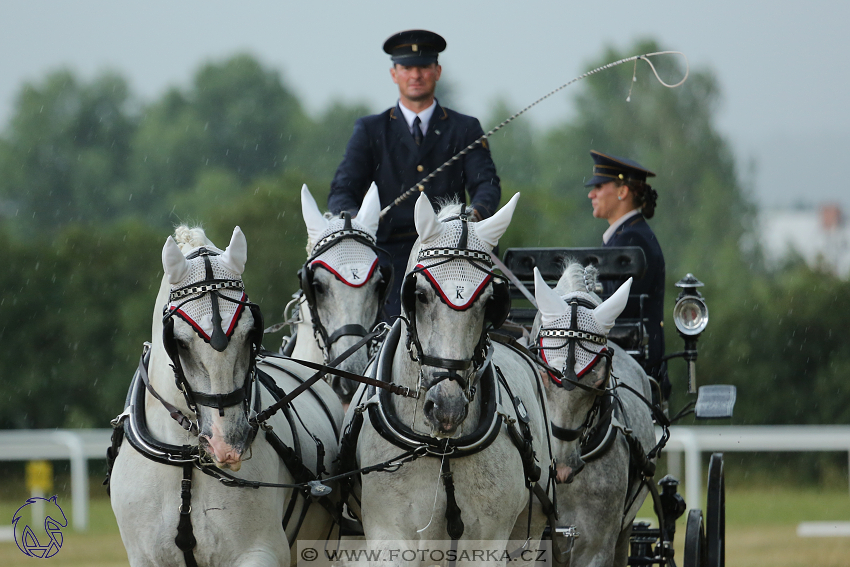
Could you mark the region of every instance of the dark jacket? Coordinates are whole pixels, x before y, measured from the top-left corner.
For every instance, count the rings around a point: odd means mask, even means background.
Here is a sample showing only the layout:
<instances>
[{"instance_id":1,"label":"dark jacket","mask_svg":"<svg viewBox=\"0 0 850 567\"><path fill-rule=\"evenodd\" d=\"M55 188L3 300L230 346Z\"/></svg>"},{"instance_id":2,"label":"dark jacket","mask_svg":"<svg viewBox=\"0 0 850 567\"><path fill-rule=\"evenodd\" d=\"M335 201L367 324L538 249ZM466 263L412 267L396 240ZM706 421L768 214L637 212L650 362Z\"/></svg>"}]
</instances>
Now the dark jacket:
<instances>
[{"instance_id":1,"label":"dark jacket","mask_svg":"<svg viewBox=\"0 0 850 567\"><path fill-rule=\"evenodd\" d=\"M334 213L358 210L365 194L373 181L377 184L382 208L436 169L482 135L483 131L478 120L442 107L438 102L420 147L416 145L399 108L393 107L382 113L358 119L341 163L332 182L328 202L328 209ZM467 192L471 203L483 218L489 217L498 207L501 195L500 182L485 139L484 145L479 145L425 184L425 193L435 206L442 200L454 197L464 204ZM415 237L413 211L418 195L414 195L392 209L380 223L377 238L379 244L393 239Z\"/></svg>"},{"instance_id":2,"label":"dark jacket","mask_svg":"<svg viewBox=\"0 0 850 567\"><path fill-rule=\"evenodd\" d=\"M631 288L629 301L620 318L638 318L640 314L639 295L644 293L648 296L644 303L644 314L649 320L647 327L649 338L649 356L647 368L659 365L664 352L664 335L663 330L664 306L665 264L660 244L643 216L639 213L625 222L614 234L605 247L637 246L643 249L647 263L647 270L643 277L634 281ZM625 280L603 280L604 293L610 296Z\"/></svg>"}]
</instances>

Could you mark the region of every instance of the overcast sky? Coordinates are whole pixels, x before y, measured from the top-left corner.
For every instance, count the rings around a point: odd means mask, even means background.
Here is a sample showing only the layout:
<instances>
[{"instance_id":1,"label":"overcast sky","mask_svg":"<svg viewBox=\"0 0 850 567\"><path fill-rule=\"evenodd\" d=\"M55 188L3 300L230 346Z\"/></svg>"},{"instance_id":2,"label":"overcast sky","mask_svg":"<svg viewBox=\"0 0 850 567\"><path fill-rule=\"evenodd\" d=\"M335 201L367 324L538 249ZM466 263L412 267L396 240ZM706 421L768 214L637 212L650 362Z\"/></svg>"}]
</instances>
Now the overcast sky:
<instances>
[{"instance_id":1,"label":"overcast sky","mask_svg":"<svg viewBox=\"0 0 850 567\"><path fill-rule=\"evenodd\" d=\"M253 53L267 66L278 69L311 112L320 111L332 98L366 102L377 111L394 103L398 94L388 75L389 59L380 49L385 38L398 30L422 27L444 35L449 45L441 61L456 90L457 110L482 117L500 95L518 109L581 73L589 61L597 59L606 45L626 48L639 38L655 38L666 48L685 52L693 68L714 70L724 94L717 125L733 146L742 173L755 161L755 200L765 206L838 200L850 213L850 192L840 166L850 154L850 113L848 109L850 1L700 1L688 0L647 2L619 1L574 2L563 0L512 2L465 0L420 2L338 1L145 1L85 0L62 2L35 0L3 0L0 7L0 123L5 129L16 94L24 81L40 81L49 71L68 66L87 80L108 67L128 78L133 92L146 102L158 98L169 85L187 85L200 64L241 52ZM538 124L569 115L569 97L559 97L534 108L527 118Z\"/></svg>"}]
</instances>

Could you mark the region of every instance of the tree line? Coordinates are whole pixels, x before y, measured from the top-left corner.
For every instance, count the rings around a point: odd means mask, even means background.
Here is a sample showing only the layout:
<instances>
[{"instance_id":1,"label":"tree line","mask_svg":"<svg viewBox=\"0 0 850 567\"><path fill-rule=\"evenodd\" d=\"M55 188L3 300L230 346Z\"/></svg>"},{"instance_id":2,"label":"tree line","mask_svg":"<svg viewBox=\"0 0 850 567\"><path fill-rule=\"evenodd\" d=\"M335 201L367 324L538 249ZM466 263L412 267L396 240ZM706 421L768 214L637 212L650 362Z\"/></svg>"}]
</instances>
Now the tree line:
<instances>
[{"instance_id":1,"label":"tree line","mask_svg":"<svg viewBox=\"0 0 850 567\"><path fill-rule=\"evenodd\" d=\"M144 341L151 340L150 324L161 271L160 249L175 223L202 224L213 241L224 246L234 225L240 225L248 238L250 256L244 277L250 298L261 304L267 324L282 320L284 307L299 284L294 274L304 260L306 232L300 215L299 188L306 182L322 204L357 117L379 110L349 101L334 102L316 117L308 114L281 74L246 54L202 65L186 88L173 88L152 102L139 103L120 74L106 73L86 82L69 71L58 71L21 87L11 120L0 136L0 251L8 268L0 273L0 427L103 427L119 412ZM701 278L712 318L700 343L698 371L701 383L731 383L739 386L735 424L849 423L850 413L845 378L850 370L850 348L846 343L844 314L850 312L850 283L792 258L780 269L765 269L754 232L754 210L733 152L714 124L722 90L711 70L697 69L680 89L666 89L639 68L638 82L632 85L632 66L626 65L587 78L553 104L572 104L575 117L537 129L521 118L489 140L506 197L523 192L514 220L500 246L598 246L606 224L592 218L583 181L591 171L590 148L631 157L657 172L658 208L651 223L663 247L667 265L667 314L675 301L673 284L688 271ZM634 54L662 50L654 41L643 41L622 50L607 48L587 69ZM497 101L481 120L485 131L513 112L504 101ZM684 403L684 369L672 363L675 408ZM674 59L656 62L662 77L681 77L684 67ZM681 349L680 339L668 323L667 352ZM270 336L265 346L276 349L280 337Z\"/></svg>"}]
</instances>

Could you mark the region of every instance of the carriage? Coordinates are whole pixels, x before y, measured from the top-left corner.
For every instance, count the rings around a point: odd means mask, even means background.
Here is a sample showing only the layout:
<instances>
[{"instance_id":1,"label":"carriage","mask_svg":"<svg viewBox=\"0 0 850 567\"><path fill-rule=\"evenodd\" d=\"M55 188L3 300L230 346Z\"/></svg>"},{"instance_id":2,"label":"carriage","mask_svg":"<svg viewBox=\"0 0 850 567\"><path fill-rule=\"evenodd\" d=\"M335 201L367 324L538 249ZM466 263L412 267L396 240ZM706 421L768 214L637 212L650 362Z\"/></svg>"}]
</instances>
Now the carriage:
<instances>
[{"instance_id":1,"label":"carriage","mask_svg":"<svg viewBox=\"0 0 850 567\"><path fill-rule=\"evenodd\" d=\"M504 265L513 275L510 291L515 304L502 331L525 339L538 310L530 304L529 293L523 288L533 285L533 271L535 267L546 280L557 282L566 260L576 261L585 266L595 266L599 279L620 279L643 276L646 269L646 258L640 247L602 248L510 248L504 254ZM664 356L664 361L681 357L686 364L688 394L697 394L697 398L667 422L657 411L654 415L662 437L660 450L668 438L667 425L691 413L698 419L722 419L732 417L736 394L735 387L726 385L704 385L696 388L697 340L708 324L708 307L698 288L704 285L690 273L675 284L679 291L673 313L676 328L684 343L684 350ZM713 453L709 462L706 509L692 507L687 515L683 563L685 567L722 567L725 563L725 490L723 453ZM660 490L651 485L650 490L658 520L657 527L652 527L649 522L637 521L633 524L630 542L629 565L674 565L673 546L676 519L683 515L687 505L677 491L678 480L668 474L657 482ZM607 338L619 345L641 365L645 366L648 341L646 327L648 320L642 315L646 295L633 298L640 305L639 316L633 319L618 319ZM571 526L559 526L547 530L548 538L576 538L582 536ZM650 377L653 390L653 403L659 407L661 399L660 385Z\"/></svg>"}]
</instances>

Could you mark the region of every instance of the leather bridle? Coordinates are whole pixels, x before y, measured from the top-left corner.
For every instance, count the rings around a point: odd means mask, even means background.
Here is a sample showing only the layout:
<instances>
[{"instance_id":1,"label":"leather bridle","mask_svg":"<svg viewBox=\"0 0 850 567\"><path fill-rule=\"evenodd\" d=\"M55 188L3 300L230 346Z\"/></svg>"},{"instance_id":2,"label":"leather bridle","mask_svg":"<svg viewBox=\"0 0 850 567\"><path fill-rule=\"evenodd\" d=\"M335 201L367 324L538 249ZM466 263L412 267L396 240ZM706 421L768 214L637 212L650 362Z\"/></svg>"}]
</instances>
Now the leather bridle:
<instances>
[{"instance_id":1,"label":"leather bridle","mask_svg":"<svg viewBox=\"0 0 850 567\"><path fill-rule=\"evenodd\" d=\"M187 257L187 261L201 256L205 264L206 279L169 292L168 305L186 296L193 296L174 307L165 306L163 320L163 342L166 352L171 360L177 388L182 392L188 407L197 415L197 405L216 408L222 417L224 408L242 404L246 417L250 422L251 412L251 400L256 378L256 357L262 347L263 321L259 306L248 301L244 291L244 286L241 280L215 279L209 257L219 255L216 251L201 247ZM234 321L238 320L244 307L249 307L253 318L253 327L249 334L251 345L250 363L242 385L231 392L223 394L217 394L194 391L186 378L180 359L178 346L173 331L175 315L180 316L180 308L190 302L198 300L208 294L211 295L213 332L208 341L211 347L220 352L224 352L230 341L223 330L218 300L225 300L239 305ZM236 300L219 293L224 289L243 290L243 300Z\"/></svg>"},{"instance_id":2,"label":"leather bridle","mask_svg":"<svg viewBox=\"0 0 850 567\"><path fill-rule=\"evenodd\" d=\"M311 254L302 266L298 273L302 293L311 313L313 331L324 357L326 364L330 359L330 349L335 342L345 336L365 337L370 331L359 324L350 324L344 325L330 333L321 321L314 289L312 262L331 248L347 240L354 240L372 249L378 254L385 251L376 245L376 239L367 232L353 228L349 212L343 211L339 217L344 220L343 228L330 234L319 241L314 247ZM366 281L373 276L375 271L379 272L381 279L378 285L378 307L375 319L372 324L372 329L380 322L382 309L387 299L393 278L393 269L391 265L384 267L380 265L367 276Z\"/></svg>"},{"instance_id":3,"label":"leather bridle","mask_svg":"<svg viewBox=\"0 0 850 567\"><path fill-rule=\"evenodd\" d=\"M596 305L589 301L580 297L574 297L568 300L570 311L570 329L558 328L541 329L538 333L534 350L539 351L541 357L548 364L545 354L545 350L558 350L564 347L564 343L556 346L544 347L542 342L543 338L563 338L568 348L568 355L560 377L548 372L551 380L556 384L569 392L577 387L594 393L599 396L604 394L611 374L613 350L607 346L608 342L605 335L577 329L578 323L578 308L595 309ZM601 388L586 385L580 382L582 377L590 372L601 360L607 360L608 366L608 371ZM597 356L594 361L578 374L575 373L576 347ZM598 353L591 351L582 345L582 340L606 347Z\"/></svg>"},{"instance_id":4,"label":"leather bridle","mask_svg":"<svg viewBox=\"0 0 850 567\"><path fill-rule=\"evenodd\" d=\"M444 221L458 220L462 221L462 231L455 248L434 248L420 250L417 256L417 262L427 259L443 259L437 263L427 267L419 266L406 275L402 285L401 294L402 309L407 322L407 349L410 359L422 366L430 366L444 370L433 374L437 381L433 383L432 387L446 379L456 381L471 402L474 396L474 383L464 378L470 374L478 376L492 354L492 348L488 333L489 328L499 328L507 317L510 310L510 297L507 282L500 276L493 273L493 263L488 253L467 249L469 216L462 212L459 216L450 218ZM415 303L416 275L436 266L456 260L466 261L475 268L487 274L485 282L493 285L493 294L485 307L484 324L471 359L450 359L432 355L425 352L418 335ZM439 292L440 301L447 303Z\"/></svg>"}]
</instances>

